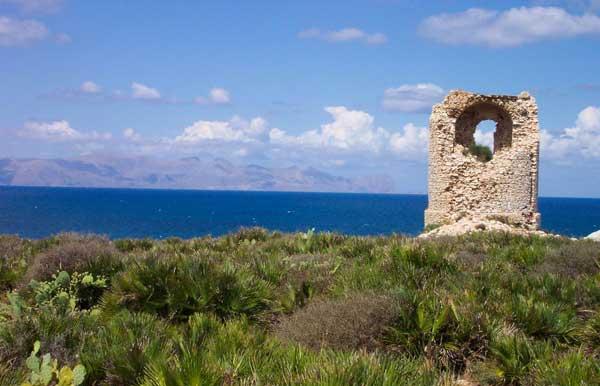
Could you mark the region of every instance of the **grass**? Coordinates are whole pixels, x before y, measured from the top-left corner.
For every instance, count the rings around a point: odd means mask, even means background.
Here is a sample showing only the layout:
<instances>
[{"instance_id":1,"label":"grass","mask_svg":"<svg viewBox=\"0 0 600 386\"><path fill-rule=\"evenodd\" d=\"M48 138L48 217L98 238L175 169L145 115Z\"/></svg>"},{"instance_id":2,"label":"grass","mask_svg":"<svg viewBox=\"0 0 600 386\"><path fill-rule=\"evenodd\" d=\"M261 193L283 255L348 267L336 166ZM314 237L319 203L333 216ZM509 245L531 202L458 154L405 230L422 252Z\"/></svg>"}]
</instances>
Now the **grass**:
<instances>
[{"instance_id":1,"label":"grass","mask_svg":"<svg viewBox=\"0 0 600 386\"><path fill-rule=\"evenodd\" d=\"M285 234L253 228L216 238L112 241L98 236L65 234L41 240L28 240L0 235L0 385L13 385L37 378L26 362L39 341L39 359L47 356L67 370L85 368L85 385L451 385L460 381L483 385L599 385L600 379L600 244L581 240L514 236L500 233L486 233L424 241L395 235L387 237L354 237L313 231Z\"/></svg>"}]
</instances>

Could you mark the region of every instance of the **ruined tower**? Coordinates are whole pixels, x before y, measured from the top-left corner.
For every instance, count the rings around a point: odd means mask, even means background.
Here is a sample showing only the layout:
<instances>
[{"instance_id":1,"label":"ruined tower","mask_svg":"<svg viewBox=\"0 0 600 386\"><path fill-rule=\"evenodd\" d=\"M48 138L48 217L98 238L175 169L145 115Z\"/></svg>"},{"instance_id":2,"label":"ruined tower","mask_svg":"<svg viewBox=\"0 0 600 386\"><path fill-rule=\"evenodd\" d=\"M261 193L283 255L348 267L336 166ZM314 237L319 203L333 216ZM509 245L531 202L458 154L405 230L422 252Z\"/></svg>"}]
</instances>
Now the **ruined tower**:
<instances>
[{"instance_id":1,"label":"ruined tower","mask_svg":"<svg viewBox=\"0 0 600 386\"><path fill-rule=\"evenodd\" d=\"M434 106L430 119L429 164L429 205L425 212L425 226L451 224L466 216L482 220L489 219L497 220L528 229L539 229L540 219L537 204L538 187L539 143L538 112L535 100L526 91L517 96L481 95L463 91L451 91L442 102ZM496 122L492 160L483 159L477 156L474 137L477 125L484 120L492 120Z\"/></svg>"}]
</instances>

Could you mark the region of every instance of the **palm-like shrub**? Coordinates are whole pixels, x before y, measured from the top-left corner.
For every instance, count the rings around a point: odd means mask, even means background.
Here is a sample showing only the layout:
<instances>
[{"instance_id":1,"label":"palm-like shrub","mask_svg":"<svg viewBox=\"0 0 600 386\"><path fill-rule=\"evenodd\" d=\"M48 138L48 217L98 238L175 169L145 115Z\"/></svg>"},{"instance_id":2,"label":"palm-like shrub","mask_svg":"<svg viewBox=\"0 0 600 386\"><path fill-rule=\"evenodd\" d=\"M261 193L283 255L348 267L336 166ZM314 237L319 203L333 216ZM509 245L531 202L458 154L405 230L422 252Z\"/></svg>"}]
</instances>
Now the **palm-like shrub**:
<instances>
[{"instance_id":1,"label":"palm-like shrub","mask_svg":"<svg viewBox=\"0 0 600 386\"><path fill-rule=\"evenodd\" d=\"M88 371L87 380L92 384L103 382L107 384L134 385L138 383L141 378L146 367L150 361L166 362L174 352L174 344L177 332L173 327L151 315L140 313L131 313L123 311L98 326L96 331L85 341L80 354L81 361Z\"/></svg>"},{"instance_id":2,"label":"palm-like shrub","mask_svg":"<svg viewBox=\"0 0 600 386\"><path fill-rule=\"evenodd\" d=\"M273 300L272 285L254 275L247 269L237 268L230 264L219 266L206 259L195 257L184 259L176 257L172 258L160 258L153 257L134 263L133 267L115 279L113 291L107 298L107 302L122 305L133 310L154 313L163 317L183 320L195 313L211 312L223 319L244 315L255 318L270 308Z\"/></svg>"},{"instance_id":3,"label":"palm-like shrub","mask_svg":"<svg viewBox=\"0 0 600 386\"><path fill-rule=\"evenodd\" d=\"M600 384L600 364L597 359L579 350L575 350L554 358L550 360L538 361L533 371L533 379L532 384L546 386L562 385L567 386L596 385Z\"/></svg>"},{"instance_id":4,"label":"palm-like shrub","mask_svg":"<svg viewBox=\"0 0 600 386\"><path fill-rule=\"evenodd\" d=\"M560 305L551 304L532 298L527 298L519 294L513 299L511 307L512 311L512 321L530 336L538 338L551 339L564 342L568 342L573 339L576 331L577 323L574 311L568 307Z\"/></svg>"},{"instance_id":5,"label":"palm-like shrub","mask_svg":"<svg viewBox=\"0 0 600 386\"><path fill-rule=\"evenodd\" d=\"M545 359L549 357L552 351L551 346L545 343L536 343L521 335L516 334L508 335L499 334L495 336L490 345L490 350L491 356L494 361L492 364L488 364L487 373L483 374L479 374L481 378L491 383L513 385L527 384L530 377L530 372L536 361Z\"/></svg>"},{"instance_id":6,"label":"palm-like shrub","mask_svg":"<svg viewBox=\"0 0 600 386\"><path fill-rule=\"evenodd\" d=\"M419 295L413 293L412 298L405 298L403 306L400 310L395 324L388 328L387 340L393 349L416 355L424 355L442 367L461 370L465 366L467 357L478 351L485 353L487 340L485 328L473 312L459 306L451 299L439 295L429 294L424 299L420 299Z\"/></svg>"}]
</instances>

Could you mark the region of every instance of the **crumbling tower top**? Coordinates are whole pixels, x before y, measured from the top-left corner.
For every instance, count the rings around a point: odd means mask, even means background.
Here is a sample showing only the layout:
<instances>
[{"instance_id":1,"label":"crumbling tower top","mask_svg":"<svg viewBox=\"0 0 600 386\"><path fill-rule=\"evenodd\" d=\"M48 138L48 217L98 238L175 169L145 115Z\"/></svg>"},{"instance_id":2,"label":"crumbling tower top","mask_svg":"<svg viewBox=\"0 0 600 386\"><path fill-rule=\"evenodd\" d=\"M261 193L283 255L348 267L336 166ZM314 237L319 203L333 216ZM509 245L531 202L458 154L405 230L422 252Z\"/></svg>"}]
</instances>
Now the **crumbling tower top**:
<instances>
[{"instance_id":1,"label":"crumbling tower top","mask_svg":"<svg viewBox=\"0 0 600 386\"><path fill-rule=\"evenodd\" d=\"M483 95L457 90L449 93L443 102L434 106L430 119L429 164L429 205L425 213L425 225L438 225L454 223L462 217L469 216L482 220L489 219L497 220L528 229L538 229L540 221L537 205L538 186L539 144L538 112L535 99L524 91L519 96ZM496 124L493 139L494 145L491 154L482 157L475 143L475 131L478 124L485 120L493 120Z\"/></svg>"}]
</instances>

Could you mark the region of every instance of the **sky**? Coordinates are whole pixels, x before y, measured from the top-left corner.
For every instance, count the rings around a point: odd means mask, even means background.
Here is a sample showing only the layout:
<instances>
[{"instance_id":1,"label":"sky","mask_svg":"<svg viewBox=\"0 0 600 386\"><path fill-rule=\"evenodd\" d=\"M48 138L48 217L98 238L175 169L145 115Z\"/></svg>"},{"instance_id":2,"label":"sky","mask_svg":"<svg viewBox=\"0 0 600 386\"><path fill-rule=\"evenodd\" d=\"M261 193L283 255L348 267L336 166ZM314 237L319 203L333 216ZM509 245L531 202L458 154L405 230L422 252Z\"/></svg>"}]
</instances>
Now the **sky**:
<instances>
[{"instance_id":1,"label":"sky","mask_svg":"<svg viewBox=\"0 0 600 386\"><path fill-rule=\"evenodd\" d=\"M442 100L449 90L459 89L488 94L514 94L528 90L538 102L541 134L540 194L546 196L600 197L600 0L470 1L364 0L164 1L0 0L0 158L144 157L173 158L191 156L224 158L236 163L269 166L311 166L336 175L349 176L385 174L393 177L398 193L426 193L428 120L432 105ZM475 138L484 145L490 143L493 126L483 122Z\"/></svg>"}]
</instances>

